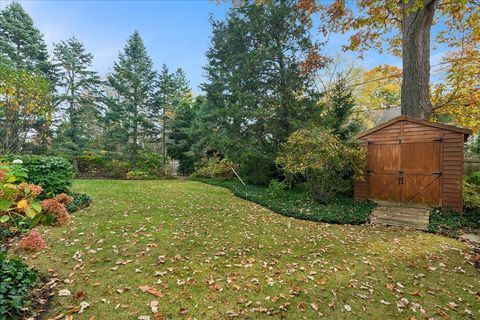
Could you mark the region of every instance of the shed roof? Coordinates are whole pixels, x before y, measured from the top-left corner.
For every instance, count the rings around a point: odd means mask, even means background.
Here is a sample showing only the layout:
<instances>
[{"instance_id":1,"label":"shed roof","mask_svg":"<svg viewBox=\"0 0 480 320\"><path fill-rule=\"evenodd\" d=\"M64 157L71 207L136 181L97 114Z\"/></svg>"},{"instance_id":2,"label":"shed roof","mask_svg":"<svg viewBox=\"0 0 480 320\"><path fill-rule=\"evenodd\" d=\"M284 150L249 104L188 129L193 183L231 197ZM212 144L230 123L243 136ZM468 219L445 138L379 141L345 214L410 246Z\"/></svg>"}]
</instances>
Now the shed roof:
<instances>
[{"instance_id":1,"label":"shed roof","mask_svg":"<svg viewBox=\"0 0 480 320\"><path fill-rule=\"evenodd\" d=\"M470 129L457 127L456 126L448 125L440 123L432 122L426 120L422 120L409 117L404 115L399 116L394 118L386 122L375 127L365 131L361 133L356 136L357 138L361 138L395 123L401 121L407 121L416 123L445 130L456 132L464 134L465 141L472 132Z\"/></svg>"}]
</instances>

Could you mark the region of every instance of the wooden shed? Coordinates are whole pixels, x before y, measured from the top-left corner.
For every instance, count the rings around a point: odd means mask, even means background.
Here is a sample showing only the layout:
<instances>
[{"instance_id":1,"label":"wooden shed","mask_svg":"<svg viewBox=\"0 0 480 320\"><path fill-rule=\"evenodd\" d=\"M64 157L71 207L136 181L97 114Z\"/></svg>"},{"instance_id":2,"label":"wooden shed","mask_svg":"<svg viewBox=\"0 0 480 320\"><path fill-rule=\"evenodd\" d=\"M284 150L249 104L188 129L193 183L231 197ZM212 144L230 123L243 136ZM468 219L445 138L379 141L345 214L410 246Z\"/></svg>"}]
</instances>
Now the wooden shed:
<instances>
[{"instance_id":1,"label":"wooden shed","mask_svg":"<svg viewBox=\"0 0 480 320\"><path fill-rule=\"evenodd\" d=\"M360 134L356 137L362 141L367 149L367 168L364 181L356 181L354 191L354 195L357 200L364 200L368 199L384 203L391 203L404 206L422 206L437 207L448 210L462 211L463 167L463 160L464 142L472 131L463 128L411 118L406 116L400 116Z\"/></svg>"}]
</instances>

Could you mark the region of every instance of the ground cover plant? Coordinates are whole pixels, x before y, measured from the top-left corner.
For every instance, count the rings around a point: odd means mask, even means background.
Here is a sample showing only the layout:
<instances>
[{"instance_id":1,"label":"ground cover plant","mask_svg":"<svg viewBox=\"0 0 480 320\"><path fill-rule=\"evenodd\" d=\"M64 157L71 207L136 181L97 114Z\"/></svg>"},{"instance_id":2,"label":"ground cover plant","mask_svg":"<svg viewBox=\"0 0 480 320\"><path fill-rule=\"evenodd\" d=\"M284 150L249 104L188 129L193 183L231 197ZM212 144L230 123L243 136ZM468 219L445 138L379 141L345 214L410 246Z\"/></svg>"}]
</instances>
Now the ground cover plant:
<instances>
[{"instance_id":1,"label":"ground cover plant","mask_svg":"<svg viewBox=\"0 0 480 320\"><path fill-rule=\"evenodd\" d=\"M285 183L274 180L268 187L251 185L244 186L239 180L224 180L209 178L192 177L192 179L198 181L214 185L228 188L237 196L244 199L252 201L283 215L299 219L340 224L351 224L355 225L362 224L369 222L371 211L375 204L368 202L355 202L351 196L342 195L338 195L325 203L319 203L312 200L310 194L305 190L298 188L292 190L286 187Z\"/></svg>"},{"instance_id":2,"label":"ground cover plant","mask_svg":"<svg viewBox=\"0 0 480 320\"><path fill-rule=\"evenodd\" d=\"M49 249L28 258L29 264L44 273L58 272L54 298L45 318L71 315L76 319L190 319L261 318L314 319L323 315L326 319L423 319L429 318L472 319L480 314L478 295L480 280L471 260L469 246L454 239L426 233L380 227L327 224L290 218L274 213L263 207L234 196L230 190L192 181L172 180L153 181L81 180L74 184L75 191L91 194L96 201L80 215L75 215L69 228L40 228Z\"/></svg>"},{"instance_id":3,"label":"ground cover plant","mask_svg":"<svg viewBox=\"0 0 480 320\"><path fill-rule=\"evenodd\" d=\"M39 280L37 273L18 259L14 258L8 258L6 254L0 251L0 319L13 319L21 313L26 302L28 302L27 295L32 286Z\"/></svg>"}]
</instances>

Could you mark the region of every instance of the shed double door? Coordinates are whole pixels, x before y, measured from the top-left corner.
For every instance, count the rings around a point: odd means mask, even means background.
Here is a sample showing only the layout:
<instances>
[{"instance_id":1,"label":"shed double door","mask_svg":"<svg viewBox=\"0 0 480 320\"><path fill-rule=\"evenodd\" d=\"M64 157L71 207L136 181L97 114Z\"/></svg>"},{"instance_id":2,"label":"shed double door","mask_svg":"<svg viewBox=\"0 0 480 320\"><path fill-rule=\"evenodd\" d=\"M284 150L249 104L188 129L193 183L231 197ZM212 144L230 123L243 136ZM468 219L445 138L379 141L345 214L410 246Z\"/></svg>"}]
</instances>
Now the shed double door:
<instances>
[{"instance_id":1,"label":"shed double door","mask_svg":"<svg viewBox=\"0 0 480 320\"><path fill-rule=\"evenodd\" d=\"M430 206L440 206L441 166L441 145L442 139L419 142L403 142L400 140L396 142L369 142L368 147L368 191L369 199L393 202L425 205Z\"/></svg>"}]
</instances>

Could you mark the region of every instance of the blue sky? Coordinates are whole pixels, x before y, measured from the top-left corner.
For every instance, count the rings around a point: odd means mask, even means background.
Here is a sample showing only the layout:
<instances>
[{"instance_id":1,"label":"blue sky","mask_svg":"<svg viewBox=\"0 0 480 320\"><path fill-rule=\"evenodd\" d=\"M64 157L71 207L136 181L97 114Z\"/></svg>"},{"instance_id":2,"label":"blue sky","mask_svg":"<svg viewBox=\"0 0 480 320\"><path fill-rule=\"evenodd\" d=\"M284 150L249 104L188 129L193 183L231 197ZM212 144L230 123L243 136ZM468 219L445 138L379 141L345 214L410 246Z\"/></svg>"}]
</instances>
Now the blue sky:
<instances>
[{"instance_id":1,"label":"blue sky","mask_svg":"<svg viewBox=\"0 0 480 320\"><path fill-rule=\"evenodd\" d=\"M50 49L52 44L73 36L77 37L95 57L93 69L103 75L110 70L119 53L123 48L127 39L135 29L139 31L156 68L159 69L164 62L173 70L181 66L185 71L194 91L199 93L198 85L203 82L203 67L206 63L205 53L209 46L211 31L209 20L210 15L217 19L222 19L229 8L227 3L219 4L208 0L146 1L123 1L105 0L101 1L85 0L81 1L41 0L35 1L19 1L34 20L35 25L43 34ZM387 55L381 55L373 51L365 55L365 60L357 60L355 53L348 53L349 59L355 59L359 65L367 68L386 63L401 67L400 59ZM335 55L346 41L347 36L333 35L324 52L329 55ZM432 65L440 60L442 50L432 53ZM0 0L0 10L12 1ZM312 34L319 34L316 30Z\"/></svg>"}]
</instances>

